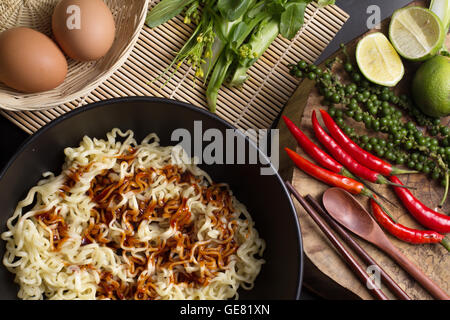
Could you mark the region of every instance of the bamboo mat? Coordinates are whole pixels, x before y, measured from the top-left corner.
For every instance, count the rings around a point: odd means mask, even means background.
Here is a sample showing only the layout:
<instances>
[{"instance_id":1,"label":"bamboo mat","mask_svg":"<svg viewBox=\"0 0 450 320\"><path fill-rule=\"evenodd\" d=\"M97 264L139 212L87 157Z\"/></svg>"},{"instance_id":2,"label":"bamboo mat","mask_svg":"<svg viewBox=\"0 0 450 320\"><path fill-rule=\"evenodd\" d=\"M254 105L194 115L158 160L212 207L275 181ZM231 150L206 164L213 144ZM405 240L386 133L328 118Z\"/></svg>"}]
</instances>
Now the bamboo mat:
<instances>
[{"instance_id":1,"label":"bamboo mat","mask_svg":"<svg viewBox=\"0 0 450 320\"><path fill-rule=\"evenodd\" d=\"M288 65L302 59L310 62L314 62L340 29L348 18L348 14L335 5L319 9L315 3L310 3L306 9L303 27L291 42L279 36L264 54L249 71L250 77L241 88L229 88L222 85L217 104L217 115L243 130L269 128L272 123L298 86L300 81L289 74ZM205 87L200 79L193 85L194 72L185 63L166 85L162 86L169 76L153 81L164 71L189 37L193 28L184 24L181 15L159 27L152 29L144 27L138 40L126 63L107 80L89 94L76 100L45 111L32 111L16 112L2 110L0 113L30 135L46 124L68 112L83 105L111 98L130 96L151 96L169 98L186 102L207 110L205 98ZM150 6L153 7L158 1L151 1Z\"/></svg>"}]
</instances>

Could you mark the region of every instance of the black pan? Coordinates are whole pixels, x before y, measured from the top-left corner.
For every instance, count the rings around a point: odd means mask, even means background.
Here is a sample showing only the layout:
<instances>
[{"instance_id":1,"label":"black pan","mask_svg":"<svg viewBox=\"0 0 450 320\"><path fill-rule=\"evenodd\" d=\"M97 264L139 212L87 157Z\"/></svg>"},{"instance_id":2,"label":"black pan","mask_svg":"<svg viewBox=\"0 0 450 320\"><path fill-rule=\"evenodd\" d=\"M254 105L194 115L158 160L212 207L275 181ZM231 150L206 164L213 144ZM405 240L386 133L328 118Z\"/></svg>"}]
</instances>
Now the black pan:
<instances>
[{"instance_id":1,"label":"black pan","mask_svg":"<svg viewBox=\"0 0 450 320\"><path fill-rule=\"evenodd\" d=\"M194 135L194 121L202 121L202 132L213 127L223 132L234 127L212 114L193 106L172 100L144 97L132 97L104 101L82 107L63 116L47 125L28 139L7 165L0 176L0 231L5 231L6 220L11 216L18 202L25 197L27 191L39 181L43 172L50 171L59 174L64 160L63 149L69 146L77 146L84 135L101 138L114 127L134 130L138 142L149 133L154 132L158 134L161 140L161 145L173 145L177 143L170 140L174 129L184 128ZM246 205L254 220L261 237L266 241L267 247L263 257L266 261L251 291L239 290L241 299L298 299L300 295L303 263L301 233L294 206L286 188L278 175L260 175L260 168L268 166L263 164L242 164L228 165L213 164L200 166L209 173L215 182L227 182L239 200ZM13 277L1 263L0 272L0 299L15 299L19 288L13 281ZM256 146L246 138L246 148L255 151ZM5 244L0 242L0 255L3 259Z\"/></svg>"}]
</instances>

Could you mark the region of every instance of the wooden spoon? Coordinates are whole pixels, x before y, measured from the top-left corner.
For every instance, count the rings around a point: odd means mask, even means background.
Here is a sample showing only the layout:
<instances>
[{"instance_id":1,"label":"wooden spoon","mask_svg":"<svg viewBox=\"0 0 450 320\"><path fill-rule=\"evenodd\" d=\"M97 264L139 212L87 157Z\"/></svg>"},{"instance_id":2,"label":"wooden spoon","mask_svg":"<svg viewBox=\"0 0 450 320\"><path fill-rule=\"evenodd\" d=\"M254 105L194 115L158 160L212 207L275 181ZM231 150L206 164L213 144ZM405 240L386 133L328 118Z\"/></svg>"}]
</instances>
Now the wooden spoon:
<instances>
[{"instance_id":1,"label":"wooden spoon","mask_svg":"<svg viewBox=\"0 0 450 320\"><path fill-rule=\"evenodd\" d=\"M342 225L360 237L373 244L382 250L395 260L398 264L424 287L432 295L437 299L450 300L450 296L445 292L395 247L375 221L362 205L351 194L344 190L339 188L330 188L323 194L323 203L326 209L331 216Z\"/></svg>"}]
</instances>

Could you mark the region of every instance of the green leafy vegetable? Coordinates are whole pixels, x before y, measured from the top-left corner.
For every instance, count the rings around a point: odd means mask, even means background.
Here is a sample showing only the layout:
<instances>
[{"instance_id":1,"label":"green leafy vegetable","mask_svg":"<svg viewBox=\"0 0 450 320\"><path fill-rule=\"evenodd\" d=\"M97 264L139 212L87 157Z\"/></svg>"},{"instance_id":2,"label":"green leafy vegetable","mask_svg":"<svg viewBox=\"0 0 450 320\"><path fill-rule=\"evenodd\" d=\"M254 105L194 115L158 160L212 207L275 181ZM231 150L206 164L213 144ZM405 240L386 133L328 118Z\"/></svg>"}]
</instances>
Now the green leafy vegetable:
<instances>
[{"instance_id":1,"label":"green leafy vegetable","mask_svg":"<svg viewBox=\"0 0 450 320\"><path fill-rule=\"evenodd\" d=\"M335 4L335 0L317 0L318 5L321 7L328 6L326 5L331 5Z\"/></svg>"},{"instance_id":2,"label":"green leafy vegetable","mask_svg":"<svg viewBox=\"0 0 450 320\"><path fill-rule=\"evenodd\" d=\"M212 112L216 109L217 98L222 84L226 82L233 86L241 85L247 78L247 71L261 56L279 34L288 39L292 39L302 27L304 18L305 8L313 0L161 0L149 13L146 20L146 24L153 28L165 22L184 11L184 22L188 24L192 23L197 24L194 32L177 54L175 58L163 74L167 73L171 68L174 74L184 62L189 64L195 72L195 78L201 78L204 82L208 82L206 93L207 102ZM318 0L319 5L333 4L335 0Z\"/></svg>"},{"instance_id":3,"label":"green leafy vegetable","mask_svg":"<svg viewBox=\"0 0 450 320\"><path fill-rule=\"evenodd\" d=\"M244 15L250 6L253 2L253 0L218 0L217 5L218 9L224 18L230 21L233 21Z\"/></svg>"},{"instance_id":4,"label":"green leafy vegetable","mask_svg":"<svg viewBox=\"0 0 450 320\"><path fill-rule=\"evenodd\" d=\"M281 14L280 29L282 36L288 39L292 39L295 36L302 26L304 22L304 13L308 2L290 2L286 7L285 11Z\"/></svg>"},{"instance_id":5,"label":"green leafy vegetable","mask_svg":"<svg viewBox=\"0 0 450 320\"><path fill-rule=\"evenodd\" d=\"M146 18L146 24L151 28L156 27L166 22L182 12L185 7L195 1L193 0L163 0L157 4L149 13Z\"/></svg>"},{"instance_id":6,"label":"green leafy vegetable","mask_svg":"<svg viewBox=\"0 0 450 320\"><path fill-rule=\"evenodd\" d=\"M198 24L200 20L199 7L199 3L198 1L194 1L187 10L186 9L184 23L189 24L192 22L196 24Z\"/></svg>"}]
</instances>

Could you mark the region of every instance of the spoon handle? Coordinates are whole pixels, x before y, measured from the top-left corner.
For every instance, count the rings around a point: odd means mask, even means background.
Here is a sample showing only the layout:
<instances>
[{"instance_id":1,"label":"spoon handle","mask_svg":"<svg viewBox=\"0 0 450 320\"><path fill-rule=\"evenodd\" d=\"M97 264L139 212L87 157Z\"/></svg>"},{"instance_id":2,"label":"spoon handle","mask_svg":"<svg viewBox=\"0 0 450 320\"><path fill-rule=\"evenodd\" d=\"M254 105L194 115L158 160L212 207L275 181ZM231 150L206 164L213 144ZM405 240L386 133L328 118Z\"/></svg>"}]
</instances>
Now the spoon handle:
<instances>
[{"instance_id":1,"label":"spoon handle","mask_svg":"<svg viewBox=\"0 0 450 320\"><path fill-rule=\"evenodd\" d=\"M389 243L389 245L385 246L385 251L408 273L426 289L431 295L437 299L442 300L450 300L450 296L444 291L432 280L426 275L402 253L393 245Z\"/></svg>"}]
</instances>

